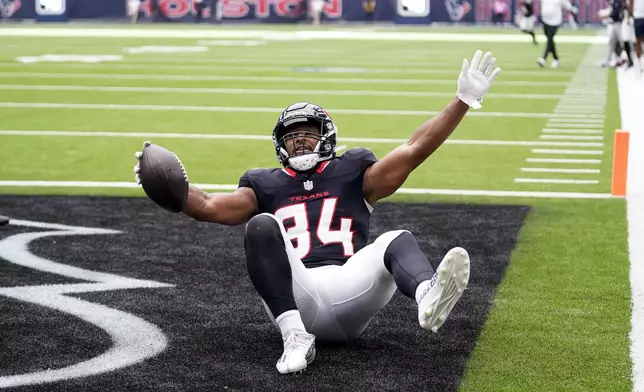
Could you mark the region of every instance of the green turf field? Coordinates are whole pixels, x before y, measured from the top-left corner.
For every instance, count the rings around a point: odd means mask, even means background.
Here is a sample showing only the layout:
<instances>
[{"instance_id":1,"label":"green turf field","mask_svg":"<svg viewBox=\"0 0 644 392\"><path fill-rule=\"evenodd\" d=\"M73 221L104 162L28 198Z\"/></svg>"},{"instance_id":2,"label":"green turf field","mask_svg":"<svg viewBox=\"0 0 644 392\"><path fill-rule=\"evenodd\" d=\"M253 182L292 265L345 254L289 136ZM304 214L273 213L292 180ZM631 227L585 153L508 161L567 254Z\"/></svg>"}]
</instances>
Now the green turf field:
<instances>
[{"instance_id":1,"label":"green turf field","mask_svg":"<svg viewBox=\"0 0 644 392\"><path fill-rule=\"evenodd\" d=\"M340 129L340 145L369 147L379 158L407 138L424 120L442 109L453 97L462 59L471 57L475 49L492 50L502 71L479 111L471 111L451 139L410 176L404 187L413 191L393 196L391 200L525 204L533 207L498 293L484 331L468 366L461 391L631 391L629 350L630 302L624 199L610 198L613 131L620 126L615 74L598 67L604 48L580 43L558 45L562 63L558 69L539 68L534 61L543 52L543 44L533 47L527 35L524 42L470 42L471 29L439 31L463 34L460 42L421 41L337 40L266 41L256 46L208 46L205 51L186 53L128 53L124 49L145 46L196 46L203 39L0 37L0 194L73 194L144 195L140 189L132 187L134 154L147 139L178 153L194 183L234 186L246 169L277 165L269 135L280 110L292 102L311 100L328 109ZM122 60L91 64L71 62L20 63L15 59L51 54L122 55ZM110 184L82 187L51 183L36 187L26 181L99 182ZM512 34L513 30L485 30L486 33ZM264 137L245 141L244 134ZM35 134L13 131L43 131Z\"/></svg>"}]
</instances>

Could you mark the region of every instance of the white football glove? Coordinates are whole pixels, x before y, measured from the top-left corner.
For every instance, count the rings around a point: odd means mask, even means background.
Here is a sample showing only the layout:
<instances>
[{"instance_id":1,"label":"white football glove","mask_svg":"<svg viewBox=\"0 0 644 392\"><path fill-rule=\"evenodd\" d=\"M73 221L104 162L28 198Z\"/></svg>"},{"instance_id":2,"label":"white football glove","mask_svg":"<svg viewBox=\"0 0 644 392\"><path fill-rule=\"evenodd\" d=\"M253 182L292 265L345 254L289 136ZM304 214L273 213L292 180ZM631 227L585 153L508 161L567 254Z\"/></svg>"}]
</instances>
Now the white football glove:
<instances>
[{"instance_id":1,"label":"white football glove","mask_svg":"<svg viewBox=\"0 0 644 392\"><path fill-rule=\"evenodd\" d=\"M472 108L477 109L482 107L481 103L484 95L489 89L491 84L500 72L500 68L494 68L496 61L488 51L481 60L482 52L477 50L470 65L466 59L463 60L462 69L458 80L457 95L458 98Z\"/></svg>"},{"instance_id":2,"label":"white football glove","mask_svg":"<svg viewBox=\"0 0 644 392\"><path fill-rule=\"evenodd\" d=\"M135 180L136 184L141 184L140 175L140 167L138 161L141 161L140 160L142 156L142 152L138 150L135 154L135 158L137 159L137 163L134 167L133 170L135 174ZM146 140L143 144L143 148L144 148L151 144L151 142Z\"/></svg>"}]
</instances>

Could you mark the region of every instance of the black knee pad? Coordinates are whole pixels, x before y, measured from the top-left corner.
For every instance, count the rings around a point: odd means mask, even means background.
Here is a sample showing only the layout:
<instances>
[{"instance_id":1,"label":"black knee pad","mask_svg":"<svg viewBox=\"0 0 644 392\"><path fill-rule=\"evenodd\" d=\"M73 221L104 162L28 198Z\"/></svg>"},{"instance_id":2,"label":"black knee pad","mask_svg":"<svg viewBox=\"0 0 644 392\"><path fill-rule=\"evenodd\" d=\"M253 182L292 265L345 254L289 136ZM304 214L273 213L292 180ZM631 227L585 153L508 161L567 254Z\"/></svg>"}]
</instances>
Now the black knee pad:
<instances>
[{"instance_id":1,"label":"black knee pad","mask_svg":"<svg viewBox=\"0 0 644 392\"><path fill-rule=\"evenodd\" d=\"M245 233L245 241L253 243L279 240L283 243L282 233L278 223L274 218L266 215L256 215L247 222Z\"/></svg>"}]
</instances>

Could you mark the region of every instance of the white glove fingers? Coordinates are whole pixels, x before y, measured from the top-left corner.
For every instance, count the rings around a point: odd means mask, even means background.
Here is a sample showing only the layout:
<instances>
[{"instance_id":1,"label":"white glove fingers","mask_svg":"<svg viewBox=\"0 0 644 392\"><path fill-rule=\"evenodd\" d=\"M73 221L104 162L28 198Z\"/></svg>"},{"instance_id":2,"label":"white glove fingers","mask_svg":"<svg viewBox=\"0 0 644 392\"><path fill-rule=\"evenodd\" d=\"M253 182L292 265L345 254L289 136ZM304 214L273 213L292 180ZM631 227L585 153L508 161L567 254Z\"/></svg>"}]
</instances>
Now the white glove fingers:
<instances>
[{"instance_id":1,"label":"white glove fingers","mask_svg":"<svg viewBox=\"0 0 644 392\"><path fill-rule=\"evenodd\" d=\"M152 144L150 141L145 141L143 144L143 148L144 148Z\"/></svg>"},{"instance_id":2,"label":"white glove fingers","mask_svg":"<svg viewBox=\"0 0 644 392\"><path fill-rule=\"evenodd\" d=\"M475 53L475 54L470 65L470 72L475 72L478 68L482 54L483 53L479 50L478 49Z\"/></svg>"},{"instance_id":3,"label":"white glove fingers","mask_svg":"<svg viewBox=\"0 0 644 392\"><path fill-rule=\"evenodd\" d=\"M488 79L491 84L496 78L501 71L501 69L497 67L492 73Z\"/></svg>"},{"instance_id":4,"label":"white glove fingers","mask_svg":"<svg viewBox=\"0 0 644 392\"><path fill-rule=\"evenodd\" d=\"M492 73L495 68L496 60L496 58L492 58L486 68L484 72L483 72L485 76L489 79Z\"/></svg>"},{"instance_id":5,"label":"white glove fingers","mask_svg":"<svg viewBox=\"0 0 644 392\"><path fill-rule=\"evenodd\" d=\"M140 160L143 154L141 153L143 152L137 151L135 154L135 158L138 160Z\"/></svg>"},{"instance_id":6,"label":"white glove fingers","mask_svg":"<svg viewBox=\"0 0 644 392\"><path fill-rule=\"evenodd\" d=\"M462 74L466 73L469 67L469 63L467 59L463 59L463 61L461 73Z\"/></svg>"},{"instance_id":7,"label":"white glove fingers","mask_svg":"<svg viewBox=\"0 0 644 392\"><path fill-rule=\"evenodd\" d=\"M479 72L484 73L489 63L491 57L491 53L490 52L486 52L481 61L479 65L478 70Z\"/></svg>"},{"instance_id":8,"label":"white glove fingers","mask_svg":"<svg viewBox=\"0 0 644 392\"><path fill-rule=\"evenodd\" d=\"M140 171L140 167L137 163L133 168L133 170L135 173L139 173Z\"/></svg>"},{"instance_id":9,"label":"white glove fingers","mask_svg":"<svg viewBox=\"0 0 644 392\"><path fill-rule=\"evenodd\" d=\"M135 176L135 182L140 185L141 183L140 177L138 173Z\"/></svg>"}]
</instances>

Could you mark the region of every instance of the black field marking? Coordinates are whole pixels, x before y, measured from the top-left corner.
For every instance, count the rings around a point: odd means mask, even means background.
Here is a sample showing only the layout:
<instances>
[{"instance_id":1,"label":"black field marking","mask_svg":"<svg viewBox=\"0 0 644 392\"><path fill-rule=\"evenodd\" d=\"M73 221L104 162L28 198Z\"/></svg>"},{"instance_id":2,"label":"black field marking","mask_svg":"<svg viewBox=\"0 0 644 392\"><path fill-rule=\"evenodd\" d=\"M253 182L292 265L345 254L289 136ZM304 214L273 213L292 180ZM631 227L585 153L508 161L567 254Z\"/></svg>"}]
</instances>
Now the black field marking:
<instances>
[{"instance_id":1,"label":"black field marking","mask_svg":"<svg viewBox=\"0 0 644 392\"><path fill-rule=\"evenodd\" d=\"M54 241L37 241L32 244L32 253L54 260L61 260L78 267L136 278L172 283L177 287L148 290L125 290L76 294L81 298L134 314L158 326L168 337L168 348L162 353L137 365L103 375L19 389L26 391L239 391L455 391L484 322L496 287L502 278L518 233L529 210L525 207L503 206L411 204L381 204L376 206L372 221L370 241L385 231L402 228L411 230L435 267L450 247L461 246L469 251L472 261L472 273L469 287L438 334L432 334L418 327L416 304L398 293L376 317L359 340L346 344L318 344L318 357L303 376L281 376L274 367L283 349L278 333L271 324L250 283L243 258L242 226L232 228L193 221L184 216L168 213L146 199L83 197L36 197L0 196L3 213L19 219L122 230L123 234L61 237ZM0 298L3 315L1 375L7 375L21 364L26 371L45 362L57 363L56 352L46 351L25 355L27 349L39 350L34 333L24 336L21 331L27 323L32 328L44 328L42 318L48 318L50 331L38 335L39 340L50 339L58 345L61 339L73 339L73 328L82 322L70 322L69 317L52 311L42 312L30 304L28 313L16 303ZM85 335L73 344L85 344L89 354L106 344L106 335L99 332L91 338ZM34 283L42 283L48 274L33 273ZM28 282L29 272L21 269L19 283ZM5 229L0 230L0 239L12 232ZM62 280L51 275L52 283ZM79 354L78 360L87 359Z\"/></svg>"}]
</instances>

